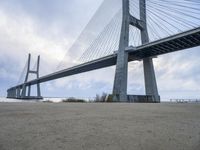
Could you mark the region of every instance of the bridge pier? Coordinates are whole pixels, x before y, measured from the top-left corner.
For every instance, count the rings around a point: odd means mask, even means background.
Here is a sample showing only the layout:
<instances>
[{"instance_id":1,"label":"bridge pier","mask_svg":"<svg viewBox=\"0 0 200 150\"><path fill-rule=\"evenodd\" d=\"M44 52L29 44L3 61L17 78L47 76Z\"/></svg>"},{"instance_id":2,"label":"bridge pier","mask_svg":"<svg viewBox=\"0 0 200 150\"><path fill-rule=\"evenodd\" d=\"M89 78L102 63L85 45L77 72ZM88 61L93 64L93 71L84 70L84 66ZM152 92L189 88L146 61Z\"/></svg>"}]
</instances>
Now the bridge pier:
<instances>
[{"instance_id":1,"label":"bridge pier","mask_svg":"<svg viewBox=\"0 0 200 150\"><path fill-rule=\"evenodd\" d=\"M12 97L16 97L16 89L13 89L12 92Z\"/></svg>"},{"instance_id":2,"label":"bridge pier","mask_svg":"<svg viewBox=\"0 0 200 150\"><path fill-rule=\"evenodd\" d=\"M17 90L14 88L10 89L7 91L7 98L16 98L17 94L16 96L17 92L16 94Z\"/></svg>"},{"instance_id":3,"label":"bridge pier","mask_svg":"<svg viewBox=\"0 0 200 150\"><path fill-rule=\"evenodd\" d=\"M7 90L7 98L11 98L11 90Z\"/></svg>"},{"instance_id":4,"label":"bridge pier","mask_svg":"<svg viewBox=\"0 0 200 150\"><path fill-rule=\"evenodd\" d=\"M32 96L31 95L31 85L28 85L28 97Z\"/></svg>"},{"instance_id":5,"label":"bridge pier","mask_svg":"<svg viewBox=\"0 0 200 150\"><path fill-rule=\"evenodd\" d=\"M152 96L152 101L158 103L160 102L160 97L158 93L156 78L154 68L153 62L152 58L147 58L143 59L144 72L145 84L145 89L146 95Z\"/></svg>"},{"instance_id":6,"label":"bridge pier","mask_svg":"<svg viewBox=\"0 0 200 150\"><path fill-rule=\"evenodd\" d=\"M126 47L128 47L129 43L129 5L129 0L124 0L122 1L123 7L123 13L121 33L119 47L117 59L116 71L115 76L113 91L113 101L118 101L125 102L127 99L127 81L128 63L128 53L125 52Z\"/></svg>"},{"instance_id":7,"label":"bridge pier","mask_svg":"<svg viewBox=\"0 0 200 150\"><path fill-rule=\"evenodd\" d=\"M22 90L21 94L20 99L25 99L26 95L26 88L27 88L25 84L24 84L22 88Z\"/></svg>"},{"instance_id":8,"label":"bridge pier","mask_svg":"<svg viewBox=\"0 0 200 150\"><path fill-rule=\"evenodd\" d=\"M10 94L10 98L14 98L13 89L11 89Z\"/></svg>"},{"instance_id":9,"label":"bridge pier","mask_svg":"<svg viewBox=\"0 0 200 150\"><path fill-rule=\"evenodd\" d=\"M152 98L152 102L160 102L160 97L158 93L156 78L155 73L154 67L153 60L152 58L144 58L143 61L144 75L145 87L145 91L147 96L151 96ZM140 4L139 2L140 8L140 19L143 23L143 25L141 31L141 36L142 44L150 43L149 42L149 38L147 26L146 13L146 0L140 0Z\"/></svg>"},{"instance_id":10,"label":"bridge pier","mask_svg":"<svg viewBox=\"0 0 200 150\"><path fill-rule=\"evenodd\" d=\"M131 101L135 101L135 99L143 101L142 98L147 100L149 102L160 102L160 98L158 94L157 86L152 58L147 58L143 59L145 82L146 96L127 96L127 83L128 61L128 54L125 50L129 45L129 25L131 25L137 28L141 31L141 38L142 44L148 43L149 42L149 38L147 29L146 16L146 0L141 0L139 1L140 13L140 19L138 19L134 17L130 14L129 7L129 0L122 0L123 10L123 14L120 40L118 53L117 56L117 60L115 76L113 91L113 95L111 97L112 101L123 102Z\"/></svg>"},{"instance_id":11,"label":"bridge pier","mask_svg":"<svg viewBox=\"0 0 200 150\"><path fill-rule=\"evenodd\" d=\"M19 86L17 89L17 94L16 98L20 98L21 92L21 88Z\"/></svg>"},{"instance_id":12,"label":"bridge pier","mask_svg":"<svg viewBox=\"0 0 200 150\"><path fill-rule=\"evenodd\" d=\"M37 97L41 98L41 97L40 84L38 82L37 87Z\"/></svg>"}]
</instances>

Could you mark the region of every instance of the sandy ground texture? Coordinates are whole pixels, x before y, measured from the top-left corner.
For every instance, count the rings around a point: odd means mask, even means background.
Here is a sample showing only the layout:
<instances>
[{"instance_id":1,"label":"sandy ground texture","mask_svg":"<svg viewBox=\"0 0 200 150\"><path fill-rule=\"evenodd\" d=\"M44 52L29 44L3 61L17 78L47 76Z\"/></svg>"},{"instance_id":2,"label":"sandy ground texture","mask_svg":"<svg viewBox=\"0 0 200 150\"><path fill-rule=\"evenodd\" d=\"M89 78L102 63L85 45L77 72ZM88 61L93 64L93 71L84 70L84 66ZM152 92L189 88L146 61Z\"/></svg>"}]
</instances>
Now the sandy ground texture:
<instances>
[{"instance_id":1,"label":"sandy ground texture","mask_svg":"<svg viewBox=\"0 0 200 150\"><path fill-rule=\"evenodd\" d=\"M67 104L60 103L56 104L44 103L0 103L0 150L200 150L200 104Z\"/></svg>"}]
</instances>

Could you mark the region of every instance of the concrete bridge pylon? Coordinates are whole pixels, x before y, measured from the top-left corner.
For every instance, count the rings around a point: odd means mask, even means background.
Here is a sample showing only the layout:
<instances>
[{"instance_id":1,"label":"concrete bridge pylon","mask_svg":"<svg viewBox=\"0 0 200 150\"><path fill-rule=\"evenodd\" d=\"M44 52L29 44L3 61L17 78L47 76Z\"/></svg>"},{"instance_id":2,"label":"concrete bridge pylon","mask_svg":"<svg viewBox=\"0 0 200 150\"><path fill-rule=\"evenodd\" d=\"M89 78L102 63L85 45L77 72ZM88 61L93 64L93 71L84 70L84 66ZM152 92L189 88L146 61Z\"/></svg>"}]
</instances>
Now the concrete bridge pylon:
<instances>
[{"instance_id":1,"label":"concrete bridge pylon","mask_svg":"<svg viewBox=\"0 0 200 150\"><path fill-rule=\"evenodd\" d=\"M28 64L27 71L24 83L22 87L21 98L24 99L42 99L41 94L40 87L40 83L37 83L37 96L31 96L31 86L33 85L27 84L26 83L28 82L28 78L30 74L34 74L36 75L36 79L40 78L39 77L40 60L40 56L38 56L37 61L37 65L36 70L32 70L30 69L31 61L31 54L29 54L28 59ZM28 86L28 93L26 92L27 88Z\"/></svg>"},{"instance_id":2,"label":"concrete bridge pylon","mask_svg":"<svg viewBox=\"0 0 200 150\"><path fill-rule=\"evenodd\" d=\"M25 79L23 84L17 87L9 89L7 92L7 97L9 98L26 99L42 99L40 88L40 83L37 83L37 96L31 96L31 87L32 85L27 83L28 81L29 76L30 74L34 74L36 75L36 79L39 79L40 60L40 56L38 56L37 61L37 63L36 70L32 70L30 69L31 61L31 54L29 54L28 57L28 61L26 74Z\"/></svg>"},{"instance_id":3,"label":"concrete bridge pylon","mask_svg":"<svg viewBox=\"0 0 200 150\"><path fill-rule=\"evenodd\" d=\"M119 44L119 48L117 56L117 60L115 76L114 83L112 99L112 101L121 102L134 101L141 102L139 101L144 101L144 99L149 102L160 102L160 95L159 97L157 86L155 74L153 62L152 58L144 58L143 61L145 84L146 95L144 96L127 96L127 85L128 63L128 54L125 50L129 47L129 26L131 25L139 29L141 33L141 40L142 44L149 43L149 39L147 27L146 14L146 0L139 0L140 18L140 19L135 18L135 17L130 14L129 5L129 0L122 0L122 23L120 40Z\"/></svg>"}]
</instances>

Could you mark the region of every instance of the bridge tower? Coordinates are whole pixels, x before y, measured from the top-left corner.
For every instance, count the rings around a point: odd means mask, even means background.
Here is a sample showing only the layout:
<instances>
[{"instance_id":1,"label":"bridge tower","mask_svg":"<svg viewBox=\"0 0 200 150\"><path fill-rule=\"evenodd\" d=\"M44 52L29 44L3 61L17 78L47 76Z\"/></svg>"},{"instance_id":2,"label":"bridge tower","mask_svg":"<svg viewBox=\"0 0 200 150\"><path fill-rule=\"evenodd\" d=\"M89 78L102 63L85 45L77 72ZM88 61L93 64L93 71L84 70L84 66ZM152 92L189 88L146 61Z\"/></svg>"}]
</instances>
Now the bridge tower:
<instances>
[{"instance_id":1,"label":"bridge tower","mask_svg":"<svg viewBox=\"0 0 200 150\"><path fill-rule=\"evenodd\" d=\"M131 25L139 29L141 33L141 40L142 44L148 43L149 39L147 27L146 12L146 0L139 0L140 18L140 19L135 18L135 17L130 14L129 5L129 0L122 0L122 11L123 15L122 22L121 33L118 52L116 69L114 82L113 93L113 101L127 102L128 98L127 93L127 83L128 63L128 53L126 52L126 48L129 47L129 26ZM152 58L144 58L143 61L144 72L145 82L146 98L151 99L151 102L160 102L160 98L158 93L156 80L153 62ZM145 98L145 96L142 97Z\"/></svg>"},{"instance_id":2,"label":"bridge tower","mask_svg":"<svg viewBox=\"0 0 200 150\"><path fill-rule=\"evenodd\" d=\"M31 95L31 85L28 85L26 84L28 80L28 78L30 74L34 74L36 75L36 79L40 78L39 77L39 70L40 60L40 56L38 56L37 62L37 66L36 70L32 70L30 69L31 61L31 54L29 54L28 59L28 64L25 80L21 90L21 94L20 92L16 92L18 93L17 95L22 99L42 99L41 94L40 87L40 83L37 83L37 96L33 97ZM27 91L27 86L28 88L28 94Z\"/></svg>"}]
</instances>

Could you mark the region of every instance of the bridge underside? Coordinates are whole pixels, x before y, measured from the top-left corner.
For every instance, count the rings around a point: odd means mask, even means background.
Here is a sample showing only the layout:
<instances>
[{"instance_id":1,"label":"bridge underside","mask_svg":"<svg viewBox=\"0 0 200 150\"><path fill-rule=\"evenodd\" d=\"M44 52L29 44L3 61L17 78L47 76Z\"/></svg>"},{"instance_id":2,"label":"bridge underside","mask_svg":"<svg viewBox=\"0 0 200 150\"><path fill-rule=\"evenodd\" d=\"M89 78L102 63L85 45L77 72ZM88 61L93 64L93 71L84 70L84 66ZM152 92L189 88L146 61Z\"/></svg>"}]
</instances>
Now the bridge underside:
<instances>
[{"instance_id":1,"label":"bridge underside","mask_svg":"<svg viewBox=\"0 0 200 150\"><path fill-rule=\"evenodd\" d=\"M133 51L134 50L130 50L129 55L133 60L137 58L140 59L148 57L152 57L156 56L173 52L186 49L195 47L200 45L200 28L198 28L180 34L157 41L150 43L137 47L137 50Z\"/></svg>"},{"instance_id":2,"label":"bridge underside","mask_svg":"<svg viewBox=\"0 0 200 150\"><path fill-rule=\"evenodd\" d=\"M200 28L197 28L192 30L169 37L153 42L134 48L127 50L127 52L129 55L129 62L132 61L141 60L144 58L152 57L156 57L156 56L169 53L199 46L200 46ZM118 54L114 54L95 60L79 65L47 75L31 81L29 81L23 84L18 85L9 89L8 90L8 97L11 98L17 98L18 92L17 94L18 89L20 89L24 86L29 86L61 78L78 74L94 70L112 66L116 65L117 55Z\"/></svg>"}]
</instances>

